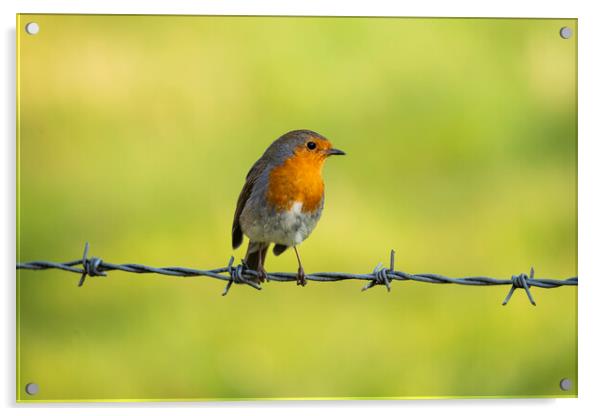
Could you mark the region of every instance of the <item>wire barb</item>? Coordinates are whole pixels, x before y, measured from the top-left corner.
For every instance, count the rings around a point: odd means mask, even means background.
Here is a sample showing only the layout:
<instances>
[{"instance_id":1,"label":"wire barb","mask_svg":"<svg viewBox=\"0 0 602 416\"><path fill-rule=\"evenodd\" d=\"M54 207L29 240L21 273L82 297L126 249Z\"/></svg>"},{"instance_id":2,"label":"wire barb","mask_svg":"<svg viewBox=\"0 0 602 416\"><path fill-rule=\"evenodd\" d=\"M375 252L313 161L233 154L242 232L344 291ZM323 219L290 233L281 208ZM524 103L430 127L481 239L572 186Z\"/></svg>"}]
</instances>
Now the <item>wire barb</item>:
<instances>
[{"instance_id":1,"label":"wire barb","mask_svg":"<svg viewBox=\"0 0 602 416\"><path fill-rule=\"evenodd\" d=\"M239 265L232 267L234 262L234 256L231 256L228 263L227 270L230 276L230 279L226 285L225 289L222 293L222 296L226 296L229 292L232 283L242 284L246 284L251 286L258 290L261 290L261 286L256 282L245 278L243 273L244 273L246 266L244 261Z\"/></svg>"},{"instance_id":2,"label":"wire barb","mask_svg":"<svg viewBox=\"0 0 602 416\"><path fill-rule=\"evenodd\" d=\"M395 269L394 268L395 251L391 249L390 256L390 269L385 269L380 262L376 266L373 271L374 279L367 283L362 289L363 292L377 285L385 285L388 292L392 291L391 290L390 279L389 281L388 272L393 273Z\"/></svg>"},{"instance_id":3,"label":"wire barb","mask_svg":"<svg viewBox=\"0 0 602 416\"><path fill-rule=\"evenodd\" d=\"M88 259L87 257L89 249L89 243L86 241L81 262L82 268L82 272L78 287L84 286L83 285L87 276L93 277L96 276L107 276L106 273L99 269L102 264L102 259L95 257Z\"/></svg>"},{"instance_id":4,"label":"wire barb","mask_svg":"<svg viewBox=\"0 0 602 416\"><path fill-rule=\"evenodd\" d=\"M529 276L523 273L517 275L513 275L511 279L512 285L508 294L501 305L506 306L513 294L515 289L520 288L524 289L529 299L530 303L534 306L537 306L532 295L529 288L529 280L534 280L534 269L535 268L531 267Z\"/></svg>"},{"instance_id":5,"label":"wire barb","mask_svg":"<svg viewBox=\"0 0 602 416\"><path fill-rule=\"evenodd\" d=\"M431 273L413 274L395 270L395 252L391 249L389 268L384 268L380 262L370 274L356 274L341 272L321 272L309 274L305 276L308 281L321 282L336 282L344 280L354 280L369 281L362 289L364 291L378 285L383 285L390 293L392 281L413 281L422 283L443 284L454 284L472 286L488 286L511 285L510 290L502 304L506 306L516 289L524 289L532 305L536 305L530 289L534 287L549 289L567 286L578 286L578 277L573 277L562 280L545 278L534 279L534 271L532 267L529 276L522 274L513 276L509 279L501 279L483 276L463 277L454 278ZM261 290L256 271L249 269L243 261L238 265L234 266L234 257L230 257L227 266L208 270L201 270L176 266L168 267L155 267L138 264L112 264L95 257L88 258L89 244L86 242L82 259L62 263L46 261L35 261L15 264L17 270L42 270L57 269L81 275L78 286L82 286L86 280L87 276L106 276L108 271L118 271L141 274L156 274L180 277L196 277L203 276L226 281L226 286L222 292L223 296L227 295L233 283L242 284ZM273 272L267 274L269 281L286 282L296 282L298 273Z\"/></svg>"}]
</instances>

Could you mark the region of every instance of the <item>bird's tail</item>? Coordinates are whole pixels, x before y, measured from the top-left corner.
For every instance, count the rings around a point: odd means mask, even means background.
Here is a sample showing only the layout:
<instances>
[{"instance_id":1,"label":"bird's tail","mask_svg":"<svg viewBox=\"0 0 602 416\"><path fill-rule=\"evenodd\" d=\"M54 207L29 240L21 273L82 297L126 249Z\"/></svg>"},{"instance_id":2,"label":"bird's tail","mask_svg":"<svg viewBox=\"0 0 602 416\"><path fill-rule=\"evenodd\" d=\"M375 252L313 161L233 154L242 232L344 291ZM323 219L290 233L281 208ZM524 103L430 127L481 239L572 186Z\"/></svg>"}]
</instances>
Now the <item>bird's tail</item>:
<instances>
[{"instance_id":1,"label":"bird's tail","mask_svg":"<svg viewBox=\"0 0 602 416\"><path fill-rule=\"evenodd\" d=\"M260 267L264 267L265 259L270 244L266 243L254 242L250 241L248 246L246 255L244 260L247 267L252 270L258 271Z\"/></svg>"}]
</instances>

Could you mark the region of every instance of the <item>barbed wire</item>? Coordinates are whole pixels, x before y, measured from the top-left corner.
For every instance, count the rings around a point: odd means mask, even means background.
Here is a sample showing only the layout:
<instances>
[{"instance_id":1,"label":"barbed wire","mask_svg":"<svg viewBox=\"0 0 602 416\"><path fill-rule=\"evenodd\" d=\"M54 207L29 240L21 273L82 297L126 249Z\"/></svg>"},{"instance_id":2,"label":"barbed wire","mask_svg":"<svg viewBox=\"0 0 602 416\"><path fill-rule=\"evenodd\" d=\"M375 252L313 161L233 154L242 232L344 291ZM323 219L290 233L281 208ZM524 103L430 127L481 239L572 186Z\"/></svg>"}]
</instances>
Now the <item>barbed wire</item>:
<instances>
[{"instance_id":1,"label":"barbed wire","mask_svg":"<svg viewBox=\"0 0 602 416\"><path fill-rule=\"evenodd\" d=\"M362 291L367 290L378 285L384 285L391 292L391 281L412 281L437 284L454 284L474 286L512 285L502 305L507 305L516 289L524 289L531 304L536 305L529 287L549 289L564 286L578 286L578 276L562 280L546 278L534 279L534 268L532 267L529 274L521 273L513 276L509 279L502 279L480 276L452 278L437 274L411 274L401 271L395 270L395 251L391 249L389 268L385 268L380 262L371 273L363 274L355 274L339 272L325 272L313 273L305 275L305 280L320 282L333 282L345 280L362 280L367 282ZM40 270L57 269L82 275L77 286L83 286L87 277L107 276L107 271L119 271L142 274L147 274L151 273L179 277L196 277L203 276L217 279L228 282L222 294L224 296L228 293L233 283L248 285L260 291L261 287L256 281L259 273L246 267L244 263L234 266L234 257L230 257L227 266L208 270L202 270L183 267L155 267L138 264L113 264L96 257L88 257L89 245L86 241L82 259L65 262L35 261L16 264L16 269L27 270ZM267 274L267 281L288 282L297 280L297 273L273 272Z\"/></svg>"}]
</instances>

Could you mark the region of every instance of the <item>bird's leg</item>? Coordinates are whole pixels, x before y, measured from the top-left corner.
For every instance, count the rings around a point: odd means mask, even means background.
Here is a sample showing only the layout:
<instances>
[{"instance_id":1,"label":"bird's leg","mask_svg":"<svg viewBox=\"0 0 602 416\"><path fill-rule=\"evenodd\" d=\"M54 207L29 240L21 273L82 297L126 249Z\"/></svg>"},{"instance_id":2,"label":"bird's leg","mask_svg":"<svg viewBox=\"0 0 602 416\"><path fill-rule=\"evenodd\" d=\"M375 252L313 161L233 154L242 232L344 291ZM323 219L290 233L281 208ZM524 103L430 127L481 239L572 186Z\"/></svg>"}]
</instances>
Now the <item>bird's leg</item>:
<instances>
[{"instance_id":1,"label":"bird's leg","mask_svg":"<svg viewBox=\"0 0 602 416\"><path fill-rule=\"evenodd\" d=\"M293 246L298 262L299 266L297 274L297 285L305 286L307 284L307 280L305 279L305 275L304 271L298 251L296 247L297 246Z\"/></svg>"},{"instance_id":2,"label":"bird's leg","mask_svg":"<svg viewBox=\"0 0 602 416\"><path fill-rule=\"evenodd\" d=\"M261 248L258 252L258 256L259 260L257 270L258 278L259 282L263 283L267 278L267 273L265 269L263 264L264 262L262 253L262 249Z\"/></svg>"}]
</instances>

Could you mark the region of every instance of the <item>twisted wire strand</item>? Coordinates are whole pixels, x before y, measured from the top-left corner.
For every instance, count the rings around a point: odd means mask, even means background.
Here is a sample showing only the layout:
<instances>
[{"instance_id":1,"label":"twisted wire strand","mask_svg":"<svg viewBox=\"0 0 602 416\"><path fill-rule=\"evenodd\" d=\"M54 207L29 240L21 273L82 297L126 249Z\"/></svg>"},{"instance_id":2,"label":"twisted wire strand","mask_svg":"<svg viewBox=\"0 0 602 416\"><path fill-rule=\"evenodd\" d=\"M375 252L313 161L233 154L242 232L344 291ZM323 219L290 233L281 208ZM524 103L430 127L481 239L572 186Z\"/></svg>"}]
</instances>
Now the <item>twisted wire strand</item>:
<instances>
[{"instance_id":1,"label":"twisted wire strand","mask_svg":"<svg viewBox=\"0 0 602 416\"><path fill-rule=\"evenodd\" d=\"M401 271L395 270L395 251L391 250L389 268L384 268L380 262L370 274L356 274L341 272L321 272L308 274L304 277L309 281L322 282L335 282L345 280L362 280L367 282L362 291L367 290L378 285L385 286L390 293L392 281L411 281L436 284L454 284L476 286L511 285L510 289L502 305L507 305L516 289L524 289L532 306L536 304L529 287L536 287L546 289L556 288L564 286L578 286L578 277L573 277L562 280L547 278L534 278L534 268L531 268L529 275L523 273L513 276L509 279L503 279L481 276L477 276L453 278L437 274L428 273L420 274L412 274ZM107 276L107 271L118 271L142 274L157 274L180 277L209 277L228 282L222 294L227 295L233 283L247 285L261 291L261 287L256 281L258 275L256 271L248 269L244 263L234 266L234 257L230 257L227 267L204 270L176 266L168 267L155 267L133 263L117 264L106 262L96 256L88 258L89 244L86 242L83 255L81 259L65 262L35 261L15 264L17 270L40 270L57 269L81 275L78 286L83 286L87 277ZM273 272L267 274L267 281L288 282L297 280L297 273Z\"/></svg>"}]
</instances>

